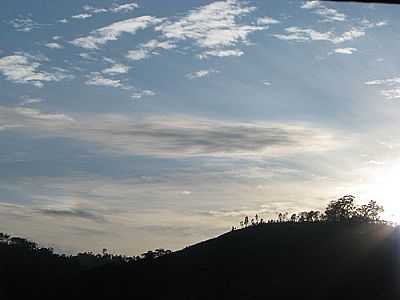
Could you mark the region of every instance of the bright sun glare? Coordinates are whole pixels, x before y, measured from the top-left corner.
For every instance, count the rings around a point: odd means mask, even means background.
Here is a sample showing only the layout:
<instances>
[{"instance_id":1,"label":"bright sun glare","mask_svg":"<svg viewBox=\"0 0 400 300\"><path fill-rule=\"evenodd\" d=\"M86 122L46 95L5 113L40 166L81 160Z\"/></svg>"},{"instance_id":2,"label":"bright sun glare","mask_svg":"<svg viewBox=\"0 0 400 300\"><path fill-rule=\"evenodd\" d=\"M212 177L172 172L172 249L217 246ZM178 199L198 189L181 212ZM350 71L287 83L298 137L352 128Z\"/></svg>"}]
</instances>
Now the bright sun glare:
<instances>
[{"instance_id":1,"label":"bright sun glare","mask_svg":"<svg viewBox=\"0 0 400 300\"><path fill-rule=\"evenodd\" d=\"M371 200L376 200L385 207L384 219L398 223L400 222L400 203L399 199L400 191L400 184L399 180L400 176L400 160L398 160L393 163L387 165L383 165L375 169L364 184L360 186L358 191L360 198L366 201Z\"/></svg>"}]
</instances>

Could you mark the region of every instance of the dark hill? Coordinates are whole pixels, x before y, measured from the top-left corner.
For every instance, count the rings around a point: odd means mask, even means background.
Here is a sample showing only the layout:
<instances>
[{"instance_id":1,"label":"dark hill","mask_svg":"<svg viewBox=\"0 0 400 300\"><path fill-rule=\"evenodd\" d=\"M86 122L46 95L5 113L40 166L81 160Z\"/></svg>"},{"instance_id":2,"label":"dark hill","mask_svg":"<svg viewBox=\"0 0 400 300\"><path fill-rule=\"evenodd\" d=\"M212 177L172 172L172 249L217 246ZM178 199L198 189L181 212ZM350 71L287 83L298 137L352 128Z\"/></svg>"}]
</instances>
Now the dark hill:
<instances>
[{"instance_id":1,"label":"dark hill","mask_svg":"<svg viewBox=\"0 0 400 300\"><path fill-rule=\"evenodd\" d=\"M54 261L53 266L46 268L40 268L39 257L29 257L30 262L13 270L9 262L7 270L1 269L3 278L1 282L3 297L22 296L59 299L69 298L150 299L347 299L400 299L398 291L400 280L399 247L400 235L397 229L386 225L378 224L289 223L261 224L227 233L221 236L156 259L143 259L132 263L106 264L90 268L83 268L72 259ZM1 255L0 267L4 265L4 250Z\"/></svg>"},{"instance_id":2,"label":"dark hill","mask_svg":"<svg viewBox=\"0 0 400 300\"><path fill-rule=\"evenodd\" d=\"M148 299L264 299L275 297L282 299L398 299L395 288L398 282L398 259L400 255L398 244L400 236L391 226L372 224L345 224L309 223L297 224L286 223L282 224L264 224L228 233L214 239L200 243L156 260L142 261L135 266L114 268L110 274L108 267L91 272L91 284L87 285L87 292L91 293L97 287L101 295L129 295L142 294Z\"/></svg>"}]
</instances>

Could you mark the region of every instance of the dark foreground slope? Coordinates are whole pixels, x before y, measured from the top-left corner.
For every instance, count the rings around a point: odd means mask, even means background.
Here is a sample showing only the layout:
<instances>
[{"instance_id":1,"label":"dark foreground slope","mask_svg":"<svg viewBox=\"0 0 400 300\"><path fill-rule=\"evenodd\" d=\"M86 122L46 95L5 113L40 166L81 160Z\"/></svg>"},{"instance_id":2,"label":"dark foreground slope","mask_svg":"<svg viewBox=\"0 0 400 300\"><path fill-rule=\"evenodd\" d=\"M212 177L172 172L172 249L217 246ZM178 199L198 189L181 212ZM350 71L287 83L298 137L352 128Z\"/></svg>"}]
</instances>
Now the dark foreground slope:
<instances>
[{"instance_id":1,"label":"dark foreground slope","mask_svg":"<svg viewBox=\"0 0 400 300\"><path fill-rule=\"evenodd\" d=\"M400 282L399 245L400 234L393 228L385 225L369 224L284 223L282 224L263 224L228 233L219 237L154 260L141 260L132 264L106 265L90 269L77 269L72 266L57 265L58 270L65 268L68 279L59 277L50 284L46 284L46 280L42 281L37 288L42 299L47 295L57 298L63 297L129 299L291 299L399 299L398 287ZM24 285L29 285L25 275L14 289L15 294L22 293ZM0 283L4 285L11 284L7 278ZM50 280L59 275L57 271L54 275L48 274ZM9 289L1 289L9 294ZM32 270L32 279L36 276Z\"/></svg>"}]
</instances>

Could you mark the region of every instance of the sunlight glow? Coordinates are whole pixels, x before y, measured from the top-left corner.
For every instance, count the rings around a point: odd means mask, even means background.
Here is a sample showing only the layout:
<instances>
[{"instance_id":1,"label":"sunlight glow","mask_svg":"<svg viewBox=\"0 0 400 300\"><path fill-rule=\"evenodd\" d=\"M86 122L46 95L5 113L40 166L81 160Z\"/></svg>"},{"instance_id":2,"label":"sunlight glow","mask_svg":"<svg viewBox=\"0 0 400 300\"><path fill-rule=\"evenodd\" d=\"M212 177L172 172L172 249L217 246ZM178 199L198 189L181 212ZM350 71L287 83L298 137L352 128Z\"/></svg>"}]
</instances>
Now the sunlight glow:
<instances>
[{"instance_id":1,"label":"sunlight glow","mask_svg":"<svg viewBox=\"0 0 400 300\"><path fill-rule=\"evenodd\" d=\"M400 159L392 163L384 164L374 167L374 169L368 180L363 184L358 187L358 193L363 201L375 200L382 204L385 209L384 218L391 221L400 222L400 203L399 199L400 191Z\"/></svg>"}]
</instances>

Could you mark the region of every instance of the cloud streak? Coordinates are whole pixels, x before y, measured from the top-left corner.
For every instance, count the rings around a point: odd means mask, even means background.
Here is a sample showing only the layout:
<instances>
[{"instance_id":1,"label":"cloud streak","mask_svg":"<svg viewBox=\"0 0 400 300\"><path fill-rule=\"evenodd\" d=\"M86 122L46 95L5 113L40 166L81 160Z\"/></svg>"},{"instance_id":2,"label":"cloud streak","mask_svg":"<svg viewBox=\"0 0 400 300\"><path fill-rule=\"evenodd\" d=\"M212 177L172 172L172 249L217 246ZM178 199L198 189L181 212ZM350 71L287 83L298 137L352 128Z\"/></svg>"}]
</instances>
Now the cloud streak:
<instances>
[{"instance_id":1,"label":"cloud streak","mask_svg":"<svg viewBox=\"0 0 400 300\"><path fill-rule=\"evenodd\" d=\"M265 26L245 24L238 22L239 18L248 14L254 11L255 7L247 5L235 0L230 0L226 1L216 1L212 3L192 10L185 16L175 21L167 21L156 27L166 39L181 40L193 40L197 46L208 51L224 51L241 43L247 44L248 35L256 31L265 29Z\"/></svg>"},{"instance_id":2,"label":"cloud streak","mask_svg":"<svg viewBox=\"0 0 400 300\"><path fill-rule=\"evenodd\" d=\"M112 75L125 74L129 72L130 67L122 64L113 64L113 65L107 68L102 71L103 74Z\"/></svg>"},{"instance_id":3,"label":"cloud streak","mask_svg":"<svg viewBox=\"0 0 400 300\"><path fill-rule=\"evenodd\" d=\"M10 21L9 23L16 31L23 32L30 32L34 30L35 29L39 28L43 25L36 22L32 19L28 17L24 18L15 18L15 19Z\"/></svg>"},{"instance_id":4,"label":"cloud streak","mask_svg":"<svg viewBox=\"0 0 400 300\"><path fill-rule=\"evenodd\" d=\"M104 76L97 72L92 72L89 76L88 74L89 79L85 82L86 85L99 86L107 87L120 88L124 87L120 79L112 79L104 77ZM109 69L108 72L110 71Z\"/></svg>"},{"instance_id":5,"label":"cloud streak","mask_svg":"<svg viewBox=\"0 0 400 300\"><path fill-rule=\"evenodd\" d=\"M234 56L239 57L243 55L244 53L242 50L238 49L226 49L222 50L210 50L206 51L201 54L197 55L200 59L204 59L210 57L210 56L219 57L225 57Z\"/></svg>"},{"instance_id":6,"label":"cloud streak","mask_svg":"<svg viewBox=\"0 0 400 300\"><path fill-rule=\"evenodd\" d=\"M29 118L38 120L49 121L58 121L70 123L70 122L74 122L74 119L64 114L52 113L44 113L39 110L30 108L20 107L18 107L14 109L16 113L26 117Z\"/></svg>"},{"instance_id":7,"label":"cloud streak","mask_svg":"<svg viewBox=\"0 0 400 300\"><path fill-rule=\"evenodd\" d=\"M73 122L66 117L54 115L48 115L32 110L27 111L2 107L0 111L1 120L6 124L19 124L27 129L39 133L73 138L96 143L115 152L138 155L146 155L164 157L186 157L197 156L226 157L279 156L302 152L324 151L335 147L334 135L303 124L259 123L247 123L220 121L182 117L172 117L146 118L134 121L121 115L98 115L91 117L74 118Z\"/></svg>"},{"instance_id":8,"label":"cloud streak","mask_svg":"<svg viewBox=\"0 0 400 300\"><path fill-rule=\"evenodd\" d=\"M395 100L400 99L400 77L393 77L395 78L391 78L382 80L374 80L365 82L365 85L370 86L374 86L383 87L383 88L380 92L382 96L386 98L388 100Z\"/></svg>"},{"instance_id":9,"label":"cloud streak","mask_svg":"<svg viewBox=\"0 0 400 300\"><path fill-rule=\"evenodd\" d=\"M97 221L104 222L105 220L104 216L98 214L90 210L79 208L44 208L40 209L36 209L35 212L43 215L55 217L66 217L79 218Z\"/></svg>"},{"instance_id":10,"label":"cloud streak","mask_svg":"<svg viewBox=\"0 0 400 300\"><path fill-rule=\"evenodd\" d=\"M308 2L304 2L301 8L309 10L311 10L316 14L322 17L321 22L341 22L346 21L347 17L345 14L339 12L335 9L331 8L329 8L321 3L320 1L306 1Z\"/></svg>"},{"instance_id":11,"label":"cloud streak","mask_svg":"<svg viewBox=\"0 0 400 300\"><path fill-rule=\"evenodd\" d=\"M61 49L64 47L58 43L52 42L49 43L45 44L46 47L52 49Z\"/></svg>"},{"instance_id":12,"label":"cloud streak","mask_svg":"<svg viewBox=\"0 0 400 300\"><path fill-rule=\"evenodd\" d=\"M92 15L90 14L84 13L82 14L74 15L70 18L77 19L82 19L82 20L92 17Z\"/></svg>"},{"instance_id":13,"label":"cloud streak","mask_svg":"<svg viewBox=\"0 0 400 300\"><path fill-rule=\"evenodd\" d=\"M257 20L257 24L260 25L269 25L278 24L281 22L271 17L267 16L264 17L258 18Z\"/></svg>"},{"instance_id":14,"label":"cloud streak","mask_svg":"<svg viewBox=\"0 0 400 300\"><path fill-rule=\"evenodd\" d=\"M214 69L204 69L206 70L201 70L191 73L190 73L185 76L189 79L195 79L200 78L207 77L214 73L219 73L219 71Z\"/></svg>"},{"instance_id":15,"label":"cloud streak","mask_svg":"<svg viewBox=\"0 0 400 300\"><path fill-rule=\"evenodd\" d=\"M128 59L133 60L140 60L145 59L153 55L157 55L160 54L156 51L159 50L167 50L171 49L176 48L176 44L173 42L168 40L164 41L160 41L155 39L153 39L139 46L138 49L133 50L129 50L127 55L126 56Z\"/></svg>"},{"instance_id":16,"label":"cloud streak","mask_svg":"<svg viewBox=\"0 0 400 300\"><path fill-rule=\"evenodd\" d=\"M83 6L84 11L85 11L91 14L108 13L106 12L119 13L126 13L130 12L139 7L140 6L136 3L132 2L130 3L118 4L116 3L111 6L112 7L104 8L95 7L88 5Z\"/></svg>"},{"instance_id":17,"label":"cloud streak","mask_svg":"<svg viewBox=\"0 0 400 300\"><path fill-rule=\"evenodd\" d=\"M130 12L139 7L140 6L136 3L126 3L124 4L116 4L108 10L112 11L110 12L119 13L126 13Z\"/></svg>"},{"instance_id":18,"label":"cloud streak","mask_svg":"<svg viewBox=\"0 0 400 300\"><path fill-rule=\"evenodd\" d=\"M335 53L340 54L346 54L350 55L356 52L358 50L355 48L347 47L349 48L336 48L334 51Z\"/></svg>"},{"instance_id":19,"label":"cloud streak","mask_svg":"<svg viewBox=\"0 0 400 300\"><path fill-rule=\"evenodd\" d=\"M105 27L100 28L94 31L89 35L85 37L81 37L73 40L71 43L76 46L87 49L96 49L110 41L114 41L118 39L123 33L135 34L139 30L141 30L153 25L160 23L162 19L150 16L142 16L113 23Z\"/></svg>"},{"instance_id":20,"label":"cloud streak","mask_svg":"<svg viewBox=\"0 0 400 300\"><path fill-rule=\"evenodd\" d=\"M51 73L46 71L41 70L41 58L36 57L28 55L16 54L0 58L0 72L4 75L6 79L15 83L31 84L37 87L44 87L44 82L59 81L68 78L72 78L72 76L64 72L64 70L58 69Z\"/></svg>"},{"instance_id":21,"label":"cloud streak","mask_svg":"<svg viewBox=\"0 0 400 300\"><path fill-rule=\"evenodd\" d=\"M320 31L310 27L302 27L294 26L285 28L286 33L282 34L274 34L273 36L281 40L301 42L310 41L323 41L330 42L334 44L340 44L346 42L352 41L365 36L368 30L373 28L385 26L388 22L384 21L374 22L364 18L364 19L353 24L355 22L352 22L350 29L342 33L337 33L333 31ZM349 18L344 14L339 12L335 9L323 5L321 1L304 1L301 8L309 11L320 16L321 18L318 23L347 22ZM338 51L337 53L344 54L352 54L347 51L343 52Z\"/></svg>"},{"instance_id":22,"label":"cloud streak","mask_svg":"<svg viewBox=\"0 0 400 300\"><path fill-rule=\"evenodd\" d=\"M130 96L134 99L140 99L144 97L154 96L157 94L154 91L150 90L137 90Z\"/></svg>"},{"instance_id":23,"label":"cloud streak","mask_svg":"<svg viewBox=\"0 0 400 300\"><path fill-rule=\"evenodd\" d=\"M281 40L290 41L302 42L307 41L323 41L330 42L334 44L338 44L353 40L362 37L366 34L363 29L354 27L348 31L345 32L339 35L331 31L325 32L320 32L310 28L292 27L285 28L286 34L274 34L273 36Z\"/></svg>"}]
</instances>

